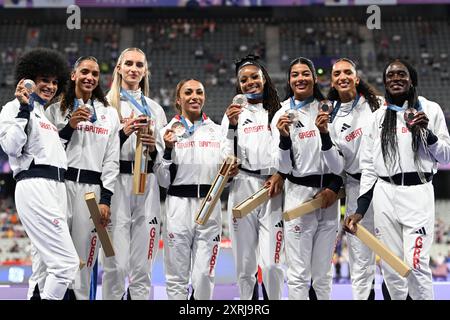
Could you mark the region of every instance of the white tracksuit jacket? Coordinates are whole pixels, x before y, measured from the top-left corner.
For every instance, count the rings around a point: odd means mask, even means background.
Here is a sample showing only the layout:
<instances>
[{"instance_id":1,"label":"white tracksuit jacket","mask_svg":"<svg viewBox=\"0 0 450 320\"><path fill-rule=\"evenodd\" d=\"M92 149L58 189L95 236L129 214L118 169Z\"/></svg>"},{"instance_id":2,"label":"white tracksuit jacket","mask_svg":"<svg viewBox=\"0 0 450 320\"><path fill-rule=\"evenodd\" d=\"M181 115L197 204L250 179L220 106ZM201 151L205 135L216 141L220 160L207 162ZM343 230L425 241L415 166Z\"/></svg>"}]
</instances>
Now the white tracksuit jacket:
<instances>
[{"instance_id":1,"label":"white tracksuit jacket","mask_svg":"<svg viewBox=\"0 0 450 320\"><path fill-rule=\"evenodd\" d=\"M340 151L338 155L334 152L323 152L325 162L332 172L336 174L343 174L345 178L346 204L346 216L353 214L356 210L359 193L360 179L361 171L359 162L360 158L361 142L363 133L367 131L373 120L373 114L368 103L364 97L360 96L358 102L353 106L354 100L346 103L341 103L340 107L335 116L332 123L328 125L329 130L329 134L333 143L332 148L336 148ZM375 277L376 266L374 253L367 247L354 235L347 233L349 256L350 271L351 275L353 299L358 300L367 300L372 290ZM374 233L373 210L372 204L360 223L372 233ZM383 101L381 97L379 102Z\"/></svg>"},{"instance_id":2,"label":"white tracksuit jacket","mask_svg":"<svg viewBox=\"0 0 450 320\"><path fill-rule=\"evenodd\" d=\"M243 108L238 121L237 129L229 129L229 121L226 114L222 121L222 128L230 137L234 136L236 140L234 147L242 168L237 176L231 181L228 203L228 214L233 253L241 300L251 300L256 280L255 275L260 265L262 272L263 282L270 300L281 300L284 281L284 273L280 262L283 246L282 195L278 195L258 207L251 213L240 219L233 218L232 208L262 188L266 180L273 174L277 172L277 157L278 131L276 127L276 121L272 121L269 126L269 112L264 109L262 103ZM259 173L246 171L244 170L259 171Z\"/></svg>"},{"instance_id":3,"label":"white tracksuit jacket","mask_svg":"<svg viewBox=\"0 0 450 320\"><path fill-rule=\"evenodd\" d=\"M417 180L417 169L414 163L414 156L411 145L412 136L405 124L404 111L397 112L397 135L398 157L390 171L384 160L381 149L381 130L386 110L385 105L374 113L374 120L368 130L363 136L361 155L360 161L362 170L360 193L357 212L364 214L360 201L373 190L373 200L375 231L376 236L384 243L398 256L409 264L414 271L408 276L408 289L398 281L399 277L387 264L383 263L383 274L392 299L405 299L409 291L412 300L427 299L433 299L432 277L429 265L430 253L434 232L434 191L431 181L426 183L416 182L408 185L409 176L415 175ZM450 139L443 112L439 105L422 97L418 97L423 111L429 119L428 129L432 132L429 136L425 147L421 146L419 152L421 170L425 173L437 173L437 163L450 163ZM388 176L392 177L394 183L389 182ZM403 110L408 106L406 101Z\"/></svg>"},{"instance_id":4,"label":"white tracksuit jacket","mask_svg":"<svg viewBox=\"0 0 450 320\"><path fill-rule=\"evenodd\" d=\"M152 264L157 255L159 244L161 220L160 209L160 192L155 173L149 173L147 177L146 188L144 195L134 195L133 190L133 174L126 169L134 170L134 164L137 135L134 133L127 137L120 131L121 141L120 161L122 169L117 179L114 194L111 201L111 219L110 234L115 250L115 256L107 258L103 255L103 262L104 270L102 284L102 298L106 300L117 300L122 298L126 292L125 283L126 277L129 277L129 292L131 300L149 300L151 285ZM145 97L146 101L151 113L151 126L154 130L154 134L159 134L160 129L168 123L163 108L150 98ZM125 99L121 99L120 105L122 120L122 129L124 124L134 112L134 117L141 115L141 111ZM126 91L131 95L141 104L141 90L133 91ZM155 167L149 168L150 172L155 171ZM152 161L157 161L154 155Z\"/></svg>"},{"instance_id":5,"label":"white tracksuit jacket","mask_svg":"<svg viewBox=\"0 0 450 320\"><path fill-rule=\"evenodd\" d=\"M35 100L33 110L27 114L19 111L20 103L16 98L4 106L0 115L0 145L7 155L15 178L19 180L16 186L15 197L16 206L22 223L33 246L33 274L30 278L28 297L29 299L37 283L42 299L49 299L62 300L68 286L75 278L79 264L79 259L71 239L66 216L67 212L66 189L62 179L63 171L56 168L67 169L67 159L56 128L45 116L44 106ZM50 171L41 166L52 166L57 175L52 178L46 176ZM22 174L28 174L27 178L19 179Z\"/></svg>"},{"instance_id":6,"label":"white tracksuit jacket","mask_svg":"<svg viewBox=\"0 0 450 320\"><path fill-rule=\"evenodd\" d=\"M191 278L194 298L198 300L207 300L212 298L214 284L215 266L220 245L221 229L221 205L219 200L206 225L198 225L195 221L196 216L204 197L208 191L220 167L227 155L232 154L231 143L223 134L221 127L208 118L203 114L203 122L197 128L192 135L187 136L176 142L174 148L165 152L165 145L163 139L164 133L175 122L179 121L179 116L174 117L167 126L163 128L158 136L158 155L164 154L160 165L157 169L158 180L162 187L169 188L165 203L166 207L166 218L163 228L165 270L167 295L169 299L187 300L189 280ZM193 125L186 119L188 126Z\"/></svg>"},{"instance_id":7,"label":"white tracksuit jacket","mask_svg":"<svg viewBox=\"0 0 450 320\"><path fill-rule=\"evenodd\" d=\"M285 223L285 246L288 269L287 274L289 293L289 299L307 299L310 285L312 279L312 285L319 300L325 300L330 299L332 280L332 267L331 262L338 230L339 216L339 200L326 209L319 209L310 214L292 220ZM291 149L287 146L281 147L283 138L280 136L279 161L279 169L282 173L305 179L313 177L316 182L313 187L291 182L288 177L285 188L285 211L302 203L311 199L328 184L323 182L323 175L332 173L326 165L324 159L324 153L337 152L336 148L321 152L322 145L319 130L314 124L319 110L319 102L315 100L299 110L299 122L291 124L290 131ZM276 120L290 108L290 98L282 103L282 107L275 116Z\"/></svg>"},{"instance_id":8,"label":"white tracksuit jacket","mask_svg":"<svg viewBox=\"0 0 450 320\"><path fill-rule=\"evenodd\" d=\"M62 113L59 102L49 106L46 112L49 119L59 129L61 138L68 139L66 150L68 165L75 173L76 181L68 180L66 173L66 183L69 207L68 220L72 238L80 259L86 263L85 267L81 269L73 287L77 300L89 300L91 272L96 260L100 243L84 199L84 194L88 192L95 192L97 200L101 203L109 205L110 197L114 192L114 188L119 172L119 150L120 146L118 130L120 125L117 111L111 106L106 107L99 101L95 99L94 104L97 120L93 123L86 121L80 122L76 129L71 129L69 124L70 114L69 109ZM89 170L88 176L97 175L103 187L91 181L83 182L84 170ZM68 130L69 134L63 134L63 130ZM89 100L89 104L93 103Z\"/></svg>"}]
</instances>

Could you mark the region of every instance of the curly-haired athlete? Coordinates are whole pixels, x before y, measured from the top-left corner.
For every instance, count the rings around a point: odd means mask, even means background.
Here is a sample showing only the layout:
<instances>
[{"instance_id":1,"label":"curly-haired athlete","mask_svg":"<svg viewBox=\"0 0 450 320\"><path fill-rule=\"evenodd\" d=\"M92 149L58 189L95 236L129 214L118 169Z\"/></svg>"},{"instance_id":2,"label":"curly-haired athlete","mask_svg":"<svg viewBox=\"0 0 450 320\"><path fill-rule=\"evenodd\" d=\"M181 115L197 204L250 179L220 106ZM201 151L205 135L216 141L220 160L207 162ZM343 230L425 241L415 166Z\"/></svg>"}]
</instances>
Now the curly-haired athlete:
<instances>
[{"instance_id":1,"label":"curly-haired athlete","mask_svg":"<svg viewBox=\"0 0 450 320\"><path fill-rule=\"evenodd\" d=\"M74 280L79 264L79 259L69 233L66 217L67 212L66 191L64 180L64 174L67 168L67 158L56 129L46 117L44 111L44 106L63 91L69 75L65 59L56 51L45 49L35 49L25 54L19 59L16 69L17 86L15 94L16 98L5 105L0 115L0 145L8 155L13 174L17 182L15 193L16 206L22 223L32 243L33 274L30 279L29 299L34 290L43 299L59 300L63 298L69 284ZM25 79L33 80L35 84L34 92L28 91L24 84Z\"/></svg>"}]
</instances>

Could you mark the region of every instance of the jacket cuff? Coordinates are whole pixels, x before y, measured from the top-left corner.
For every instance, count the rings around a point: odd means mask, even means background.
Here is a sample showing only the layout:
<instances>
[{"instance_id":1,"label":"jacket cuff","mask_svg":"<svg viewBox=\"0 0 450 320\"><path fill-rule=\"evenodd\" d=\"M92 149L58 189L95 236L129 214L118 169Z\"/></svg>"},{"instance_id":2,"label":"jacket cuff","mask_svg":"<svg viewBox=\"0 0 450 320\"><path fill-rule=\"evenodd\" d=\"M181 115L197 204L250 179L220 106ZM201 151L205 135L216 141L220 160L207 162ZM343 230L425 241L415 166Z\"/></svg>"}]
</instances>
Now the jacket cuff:
<instances>
[{"instance_id":1,"label":"jacket cuff","mask_svg":"<svg viewBox=\"0 0 450 320\"><path fill-rule=\"evenodd\" d=\"M129 137L130 136L127 136L124 132L123 128L119 131L120 147L121 148L125 142Z\"/></svg>"},{"instance_id":2,"label":"jacket cuff","mask_svg":"<svg viewBox=\"0 0 450 320\"><path fill-rule=\"evenodd\" d=\"M151 160L155 161L157 156L157 152L158 153L156 149L156 147L154 151L150 153L150 156Z\"/></svg>"},{"instance_id":3,"label":"jacket cuff","mask_svg":"<svg viewBox=\"0 0 450 320\"><path fill-rule=\"evenodd\" d=\"M64 128L59 131L59 137L67 141L71 141L70 140L74 131L74 129L70 126L70 122L68 122Z\"/></svg>"},{"instance_id":4,"label":"jacket cuff","mask_svg":"<svg viewBox=\"0 0 450 320\"><path fill-rule=\"evenodd\" d=\"M321 141L322 141L322 145L321 149L322 151L326 151L332 148L333 145L332 142L329 132L327 133L320 133Z\"/></svg>"},{"instance_id":5,"label":"jacket cuff","mask_svg":"<svg viewBox=\"0 0 450 320\"><path fill-rule=\"evenodd\" d=\"M292 141L290 137L291 136L286 137L282 135L280 135L280 139L279 148L283 150L289 150L292 146Z\"/></svg>"},{"instance_id":6,"label":"jacket cuff","mask_svg":"<svg viewBox=\"0 0 450 320\"><path fill-rule=\"evenodd\" d=\"M343 181L342 177L333 174L333 177L329 184L326 188L330 189L331 190L337 194L342 186L343 185Z\"/></svg>"},{"instance_id":7,"label":"jacket cuff","mask_svg":"<svg viewBox=\"0 0 450 320\"><path fill-rule=\"evenodd\" d=\"M30 119L30 115L31 109L30 105L21 104L19 108L19 111L16 117L17 118L21 118L29 120Z\"/></svg>"},{"instance_id":8,"label":"jacket cuff","mask_svg":"<svg viewBox=\"0 0 450 320\"><path fill-rule=\"evenodd\" d=\"M429 129L427 129L428 133L427 140L427 145L431 145L435 144L438 140L438 137Z\"/></svg>"},{"instance_id":9,"label":"jacket cuff","mask_svg":"<svg viewBox=\"0 0 450 320\"><path fill-rule=\"evenodd\" d=\"M237 125L233 125L229 124L226 137L228 139L234 139L234 138L236 135Z\"/></svg>"},{"instance_id":10,"label":"jacket cuff","mask_svg":"<svg viewBox=\"0 0 450 320\"><path fill-rule=\"evenodd\" d=\"M110 207L111 202L111 198L113 194L113 192L107 189L102 186L101 187L101 192L99 204L103 204L108 206Z\"/></svg>"},{"instance_id":11,"label":"jacket cuff","mask_svg":"<svg viewBox=\"0 0 450 320\"><path fill-rule=\"evenodd\" d=\"M163 159L168 160L172 160L172 150L174 149L166 147L164 151Z\"/></svg>"},{"instance_id":12,"label":"jacket cuff","mask_svg":"<svg viewBox=\"0 0 450 320\"><path fill-rule=\"evenodd\" d=\"M368 191L364 194L357 198L357 208L355 213L361 214L364 218L364 216L368 209L372 200L374 187L375 187L375 183L374 186Z\"/></svg>"}]
</instances>

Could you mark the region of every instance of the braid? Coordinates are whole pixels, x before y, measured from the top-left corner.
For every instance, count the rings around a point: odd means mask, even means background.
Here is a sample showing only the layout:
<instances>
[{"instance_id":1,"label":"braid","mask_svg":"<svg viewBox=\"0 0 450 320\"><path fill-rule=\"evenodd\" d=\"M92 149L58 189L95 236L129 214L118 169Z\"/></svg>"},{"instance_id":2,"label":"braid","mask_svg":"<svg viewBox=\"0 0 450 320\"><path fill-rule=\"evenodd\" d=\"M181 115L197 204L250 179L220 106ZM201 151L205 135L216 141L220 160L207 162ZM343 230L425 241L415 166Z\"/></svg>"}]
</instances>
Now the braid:
<instances>
[{"instance_id":1,"label":"braid","mask_svg":"<svg viewBox=\"0 0 450 320\"><path fill-rule=\"evenodd\" d=\"M383 159L388 169L388 174L391 170L393 165L397 160L398 153L397 144L397 132L396 124L397 114L395 111L387 109L385 115L382 126L381 137L381 144Z\"/></svg>"},{"instance_id":2,"label":"braid","mask_svg":"<svg viewBox=\"0 0 450 320\"><path fill-rule=\"evenodd\" d=\"M381 134L381 138L383 157L386 163L388 163L390 167L395 159L398 152L397 145L396 120L396 112L392 110L386 110L386 116L384 120ZM411 85L407 93L400 97L393 97L386 89L385 98L388 103L393 103L400 106L406 101L408 102L408 107L418 109L419 103L417 89L418 79L416 70L407 62L401 59L395 59L386 65L383 72L383 80L386 85L386 70L393 63L398 62L404 65L408 70L411 80ZM423 143L422 130L416 126L412 126L410 130L412 137L411 147L414 154L414 162L419 175L422 179L423 175L420 166L421 160L420 162L419 148ZM392 153L395 153L395 158L392 158ZM391 161L393 162L387 162L387 160Z\"/></svg>"}]
</instances>

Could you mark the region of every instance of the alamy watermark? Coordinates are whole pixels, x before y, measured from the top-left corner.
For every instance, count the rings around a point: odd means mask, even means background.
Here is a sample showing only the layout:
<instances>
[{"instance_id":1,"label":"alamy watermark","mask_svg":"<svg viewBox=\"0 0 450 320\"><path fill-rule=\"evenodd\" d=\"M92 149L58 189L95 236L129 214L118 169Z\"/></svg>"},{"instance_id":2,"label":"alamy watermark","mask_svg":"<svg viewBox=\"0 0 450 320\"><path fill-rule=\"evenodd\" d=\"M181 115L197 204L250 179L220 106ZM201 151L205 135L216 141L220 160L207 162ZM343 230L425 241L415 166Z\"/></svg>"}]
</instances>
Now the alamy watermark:
<instances>
[{"instance_id":1,"label":"alamy watermark","mask_svg":"<svg viewBox=\"0 0 450 320\"><path fill-rule=\"evenodd\" d=\"M71 5L67 7L66 12L66 13L71 15L67 18L66 25L69 30L72 30L77 29L77 30L81 29L81 10L79 6L75 5Z\"/></svg>"},{"instance_id":2,"label":"alamy watermark","mask_svg":"<svg viewBox=\"0 0 450 320\"><path fill-rule=\"evenodd\" d=\"M371 5L367 8L366 13L371 15L367 18L366 25L369 30L377 29L381 29L381 10L379 6L377 5Z\"/></svg>"}]
</instances>

